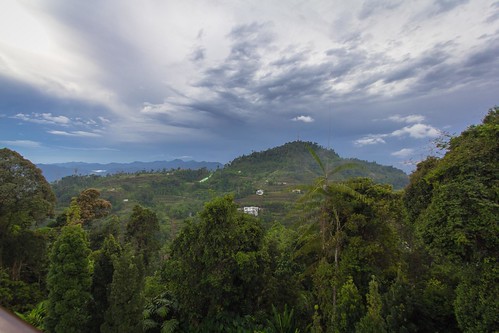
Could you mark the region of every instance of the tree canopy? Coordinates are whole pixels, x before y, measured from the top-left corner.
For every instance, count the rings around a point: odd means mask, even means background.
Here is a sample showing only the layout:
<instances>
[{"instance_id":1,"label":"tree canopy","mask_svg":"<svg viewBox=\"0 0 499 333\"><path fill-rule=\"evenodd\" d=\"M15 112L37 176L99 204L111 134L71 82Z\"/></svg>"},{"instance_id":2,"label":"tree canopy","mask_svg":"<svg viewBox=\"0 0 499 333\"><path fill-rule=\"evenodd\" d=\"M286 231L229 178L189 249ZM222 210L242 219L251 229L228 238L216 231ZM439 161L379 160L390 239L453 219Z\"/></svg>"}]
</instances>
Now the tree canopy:
<instances>
[{"instance_id":1,"label":"tree canopy","mask_svg":"<svg viewBox=\"0 0 499 333\"><path fill-rule=\"evenodd\" d=\"M200 215L199 221L189 223L182 231L172 245L171 256L165 268L168 283L177 295L180 308L188 315L186 319L194 325L202 325L204 321L221 316L240 316L253 313L258 307L258 300L263 284L261 279L262 261L260 250L263 238L263 229L255 218L237 211L237 207L230 196L226 196L207 203Z\"/></svg>"},{"instance_id":2,"label":"tree canopy","mask_svg":"<svg viewBox=\"0 0 499 333\"><path fill-rule=\"evenodd\" d=\"M90 264L89 259L90 251L86 234L80 225L71 225L63 227L60 235L54 243L52 249L50 256L50 266L47 278L47 283L49 292L48 299L48 312L46 322L46 326L49 332L57 333L76 332L85 332L90 318L89 308L91 299L90 287L92 282Z\"/></svg>"},{"instance_id":3,"label":"tree canopy","mask_svg":"<svg viewBox=\"0 0 499 333\"><path fill-rule=\"evenodd\" d=\"M52 215L55 203L55 197L50 186L47 182L38 168L28 160L24 159L20 154L14 151L5 148L0 150L0 267L4 266L3 262L9 262L11 265L11 273L17 280L20 276L19 268L23 265L18 261L17 254L23 251L14 250L13 247L20 245L21 239L33 235L28 229Z\"/></svg>"}]
</instances>

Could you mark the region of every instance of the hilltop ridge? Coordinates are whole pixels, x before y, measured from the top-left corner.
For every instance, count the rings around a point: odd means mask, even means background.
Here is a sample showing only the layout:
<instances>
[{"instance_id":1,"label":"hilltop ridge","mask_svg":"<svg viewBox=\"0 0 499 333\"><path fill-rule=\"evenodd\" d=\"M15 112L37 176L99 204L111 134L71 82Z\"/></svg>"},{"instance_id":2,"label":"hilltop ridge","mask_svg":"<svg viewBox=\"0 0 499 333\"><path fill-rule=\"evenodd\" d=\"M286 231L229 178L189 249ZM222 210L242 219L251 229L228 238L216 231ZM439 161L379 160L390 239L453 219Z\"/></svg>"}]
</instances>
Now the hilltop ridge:
<instances>
[{"instance_id":1,"label":"hilltop ridge","mask_svg":"<svg viewBox=\"0 0 499 333\"><path fill-rule=\"evenodd\" d=\"M381 165L375 162L370 162L354 158L342 158L332 149L325 148L314 142L298 141L292 141L279 146L262 151L240 156L227 164L224 168L225 171L240 171L253 176L260 174L264 174L272 178L287 178L296 182L310 183L314 179L321 174L320 168L310 153L310 149L314 151L318 155L328 172L340 165L348 163L356 165L356 167L347 169L332 176L332 180L342 180L352 177L367 177L372 179L376 182L392 185L396 189L401 189L408 184L408 176L402 170L389 166Z\"/></svg>"}]
</instances>

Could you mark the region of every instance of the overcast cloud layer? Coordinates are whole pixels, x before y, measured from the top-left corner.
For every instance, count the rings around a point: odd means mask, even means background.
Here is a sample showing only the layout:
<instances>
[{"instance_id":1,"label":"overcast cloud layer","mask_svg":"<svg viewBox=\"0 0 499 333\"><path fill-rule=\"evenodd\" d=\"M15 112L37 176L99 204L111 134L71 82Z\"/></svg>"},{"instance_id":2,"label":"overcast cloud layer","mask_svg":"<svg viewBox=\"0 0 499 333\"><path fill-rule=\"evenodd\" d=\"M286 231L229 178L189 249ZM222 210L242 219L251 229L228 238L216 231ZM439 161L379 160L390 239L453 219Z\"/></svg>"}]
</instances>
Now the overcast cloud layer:
<instances>
[{"instance_id":1,"label":"overcast cloud layer","mask_svg":"<svg viewBox=\"0 0 499 333\"><path fill-rule=\"evenodd\" d=\"M499 1L465 0L271 1L153 1L109 0L105 1L5 0L0 5L0 145L15 149L33 161L46 163L68 161L111 162L166 160L178 157L225 162L238 156L298 139L312 141L334 149L342 156L360 158L411 170L409 163L420 160L431 152L430 142L444 131L457 134L468 126L479 123L489 108L499 103Z\"/></svg>"}]
</instances>

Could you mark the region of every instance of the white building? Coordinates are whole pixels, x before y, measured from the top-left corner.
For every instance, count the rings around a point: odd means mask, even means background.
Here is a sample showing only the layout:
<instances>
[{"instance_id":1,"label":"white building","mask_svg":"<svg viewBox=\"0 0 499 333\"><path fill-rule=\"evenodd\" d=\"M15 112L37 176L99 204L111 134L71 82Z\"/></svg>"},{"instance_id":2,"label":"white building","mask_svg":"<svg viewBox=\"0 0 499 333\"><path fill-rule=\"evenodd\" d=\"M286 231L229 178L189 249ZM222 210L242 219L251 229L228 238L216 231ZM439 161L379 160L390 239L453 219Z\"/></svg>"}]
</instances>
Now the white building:
<instances>
[{"instance_id":1,"label":"white building","mask_svg":"<svg viewBox=\"0 0 499 333\"><path fill-rule=\"evenodd\" d=\"M250 207L244 207L243 210L244 213L256 216L258 216L258 215L260 208L258 207L252 206L248 206Z\"/></svg>"}]
</instances>

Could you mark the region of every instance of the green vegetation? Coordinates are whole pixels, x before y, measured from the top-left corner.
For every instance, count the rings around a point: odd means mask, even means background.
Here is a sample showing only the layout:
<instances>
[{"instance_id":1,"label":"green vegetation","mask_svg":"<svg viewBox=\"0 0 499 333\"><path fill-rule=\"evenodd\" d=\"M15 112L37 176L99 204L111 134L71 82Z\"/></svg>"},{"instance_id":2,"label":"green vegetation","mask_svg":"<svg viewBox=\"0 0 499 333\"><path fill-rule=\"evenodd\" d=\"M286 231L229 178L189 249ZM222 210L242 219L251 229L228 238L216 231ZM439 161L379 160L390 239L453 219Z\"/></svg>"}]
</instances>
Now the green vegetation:
<instances>
[{"instance_id":1,"label":"green vegetation","mask_svg":"<svg viewBox=\"0 0 499 333\"><path fill-rule=\"evenodd\" d=\"M323 173L316 162L311 158L309 150L313 149L329 169L335 169L342 165L356 165L352 168L342 168L340 172L335 173L331 180L339 181L355 177L368 177L379 183L390 184L396 189L402 189L408 182L408 176L401 171L394 168L358 160L342 159L333 151L309 142L294 141L278 147L237 158L223 168L212 172L206 169L192 170L164 170L160 172L143 172L131 174L119 174L102 177L93 175L89 176L71 176L63 178L52 185L58 201L57 211L61 212L70 205L71 199L75 197L82 197L82 191L93 188L99 190L100 196L112 204L112 214L124 219L129 217L134 206L138 204L155 212L163 225L164 233L172 235L180 230L184 220L195 215L203 209L204 203L216 197L232 193L239 206L256 206L262 208L259 215L267 227L278 221L286 225L292 225L300 218L293 210L295 204L306 190L306 185L311 183ZM264 190L262 196L255 194L258 189ZM91 198L96 193L91 191L86 196Z\"/></svg>"},{"instance_id":2,"label":"green vegetation","mask_svg":"<svg viewBox=\"0 0 499 333\"><path fill-rule=\"evenodd\" d=\"M430 157L420 163L403 190L404 176L359 160L342 160L333 152L310 143L296 142L236 159L219 171L181 170L108 176L67 177L52 185L58 201L53 215L55 200L50 187L33 164L7 148L0 151L0 304L19 313L20 317L47 332L294 332L494 332L499 330L499 264L499 190L499 107L489 111L482 124L471 127L444 145L447 153L442 158ZM263 208L256 217L242 212L242 205ZM257 189L263 190L263 195L254 194Z\"/></svg>"},{"instance_id":3,"label":"green vegetation","mask_svg":"<svg viewBox=\"0 0 499 333\"><path fill-rule=\"evenodd\" d=\"M92 279L91 274L89 257L90 251L86 234L80 225L69 225L62 228L60 235L54 243L52 249L50 256L50 265L47 277L48 301L48 308L45 327L47 331L61 333L70 331L73 332L85 332L90 317L90 313L88 308L91 298L90 288Z\"/></svg>"}]
</instances>

